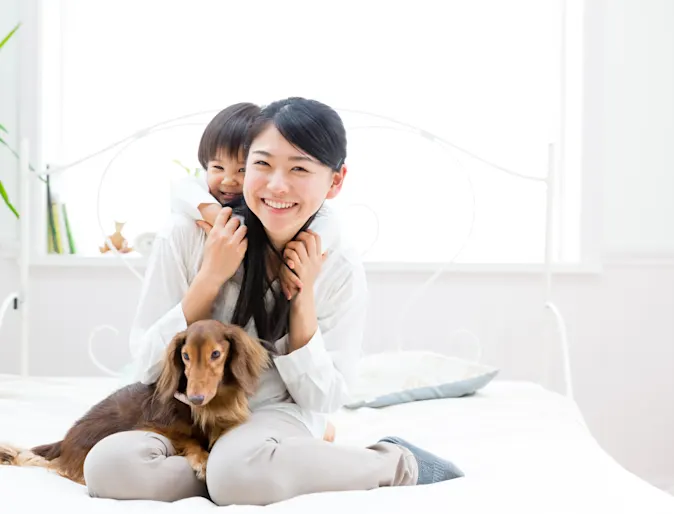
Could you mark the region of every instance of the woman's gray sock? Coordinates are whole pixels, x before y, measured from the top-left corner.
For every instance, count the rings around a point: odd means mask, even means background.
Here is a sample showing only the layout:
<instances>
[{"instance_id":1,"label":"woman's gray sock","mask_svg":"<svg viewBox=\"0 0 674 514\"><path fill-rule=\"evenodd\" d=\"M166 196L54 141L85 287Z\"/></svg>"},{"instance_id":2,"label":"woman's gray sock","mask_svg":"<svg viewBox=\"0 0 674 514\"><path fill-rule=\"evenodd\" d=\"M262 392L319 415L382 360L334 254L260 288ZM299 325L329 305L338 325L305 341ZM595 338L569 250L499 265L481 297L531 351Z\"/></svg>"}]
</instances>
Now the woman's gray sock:
<instances>
[{"instance_id":1,"label":"woman's gray sock","mask_svg":"<svg viewBox=\"0 0 674 514\"><path fill-rule=\"evenodd\" d=\"M418 465L418 478L417 485L428 484L445 481L464 476L463 472L451 462L440 458L398 437L386 437L378 441L396 444L408 449L414 456Z\"/></svg>"}]
</instances>

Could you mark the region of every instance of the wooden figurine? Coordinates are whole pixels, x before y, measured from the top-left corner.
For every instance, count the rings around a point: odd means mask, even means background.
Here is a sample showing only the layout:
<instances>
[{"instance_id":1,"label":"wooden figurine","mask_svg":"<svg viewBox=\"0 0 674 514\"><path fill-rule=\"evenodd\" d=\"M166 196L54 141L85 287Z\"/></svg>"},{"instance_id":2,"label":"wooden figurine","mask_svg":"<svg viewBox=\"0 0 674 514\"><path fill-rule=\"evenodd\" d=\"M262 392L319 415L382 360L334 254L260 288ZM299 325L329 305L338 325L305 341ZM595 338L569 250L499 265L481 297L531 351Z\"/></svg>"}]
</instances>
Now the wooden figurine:
<instances>
[{"instance_id":1,"label":"wooden figurine","mask_svg":"<svg viewBox=\"0 0 674 514\"><path fill-rule=\"evenodd\" d=\"M128 253L132 251L132 248L130 248L128 242L121 232L125 224L124 222L115 222L115 232L108 237L110 241L116 250L121 253ZM110 249L105 241L103 246L99 247L100 252L103 253L110 251Z\"/></svg>"}]
</instances>

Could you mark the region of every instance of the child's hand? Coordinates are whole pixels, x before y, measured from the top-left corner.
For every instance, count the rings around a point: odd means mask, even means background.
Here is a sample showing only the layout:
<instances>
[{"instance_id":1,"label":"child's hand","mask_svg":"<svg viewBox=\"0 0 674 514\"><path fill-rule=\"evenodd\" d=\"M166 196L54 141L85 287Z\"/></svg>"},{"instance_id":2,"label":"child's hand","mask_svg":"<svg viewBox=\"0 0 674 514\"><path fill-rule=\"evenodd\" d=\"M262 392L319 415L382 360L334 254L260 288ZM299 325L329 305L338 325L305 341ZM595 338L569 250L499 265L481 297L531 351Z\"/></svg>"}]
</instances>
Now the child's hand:
<instances>
[{"instance_id":1,"label":"child's hand","mask_svg":"<svg viewBox=\"0 0 674 514\"><path fill-rule=\"evenodd\" d=\"M204 221L211 227L214 225L216 217L220 212L223 208L218 204L199 204L198 209L201 214Z\"/></svg>"}]
</instances>

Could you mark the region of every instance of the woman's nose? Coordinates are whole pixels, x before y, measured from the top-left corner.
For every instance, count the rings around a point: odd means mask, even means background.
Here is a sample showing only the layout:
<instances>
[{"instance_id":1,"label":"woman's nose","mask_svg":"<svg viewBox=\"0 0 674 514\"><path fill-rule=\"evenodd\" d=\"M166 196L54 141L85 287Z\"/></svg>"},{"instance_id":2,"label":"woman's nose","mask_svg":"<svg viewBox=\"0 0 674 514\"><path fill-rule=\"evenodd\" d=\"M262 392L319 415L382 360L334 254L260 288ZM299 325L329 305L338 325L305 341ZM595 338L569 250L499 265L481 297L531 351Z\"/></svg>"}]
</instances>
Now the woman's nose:
<instances>
[{"instance_id":1,"label":"woman's nose","mask_svg":"<svg viewBox=\"0 0 674 514\"><path fill-rule=\"evenodd\" d=\"M270 174L268 184L268 189L273 192L279 193L283 193L287 192L288 188L287 181L285 175L282 171L277 171Z\"/></svg>"}]
</instances>

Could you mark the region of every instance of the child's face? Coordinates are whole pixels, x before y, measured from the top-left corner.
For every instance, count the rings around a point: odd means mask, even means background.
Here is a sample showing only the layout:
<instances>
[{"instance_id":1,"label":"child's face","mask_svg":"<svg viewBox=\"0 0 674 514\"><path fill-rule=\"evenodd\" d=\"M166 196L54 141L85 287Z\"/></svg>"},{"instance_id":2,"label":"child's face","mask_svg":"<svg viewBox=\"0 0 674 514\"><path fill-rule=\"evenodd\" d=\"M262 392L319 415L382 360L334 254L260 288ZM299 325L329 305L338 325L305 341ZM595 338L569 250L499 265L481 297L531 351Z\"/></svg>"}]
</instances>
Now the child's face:
<instances>
[{"instance_id":1,"label":"child's face","mask_svg":"<svg viewBox=\"0 0 674 514\"><path fill-rule=\"evenodd\" d=\"M242 194L245 166L245 161L242 154L235 158L230 157L228 153L223 151L218 154L214 159L208 162L207 179L210 194L216 198L220 204L224 204L233 200Z\"/></svg>"}]
</instances>

